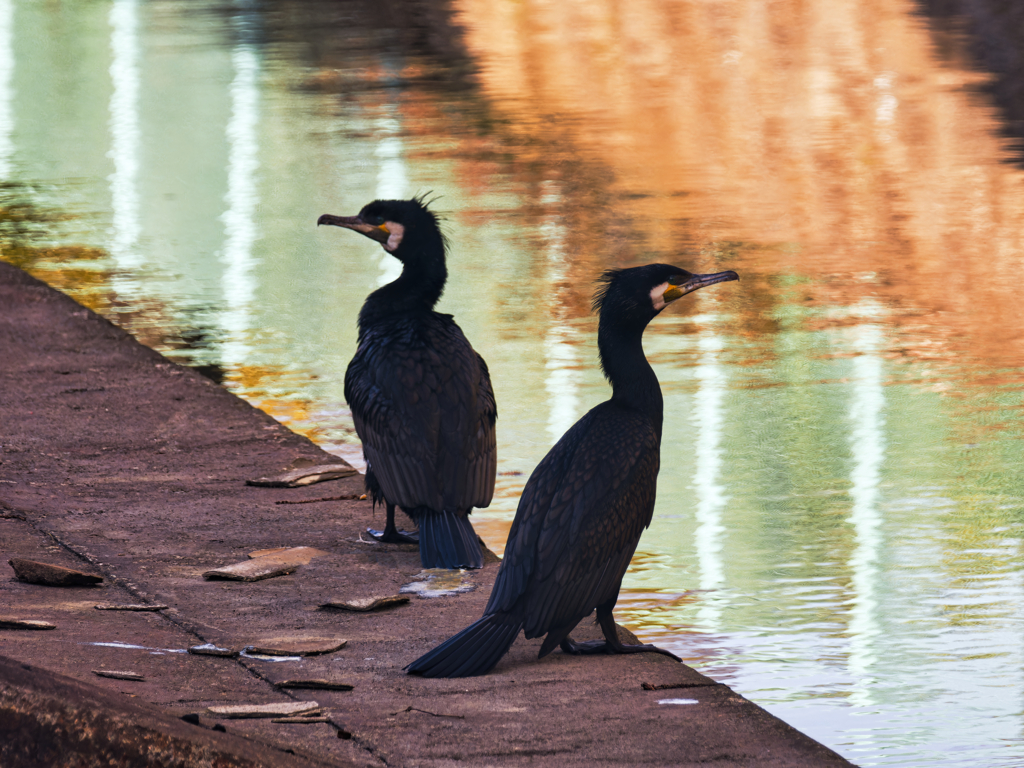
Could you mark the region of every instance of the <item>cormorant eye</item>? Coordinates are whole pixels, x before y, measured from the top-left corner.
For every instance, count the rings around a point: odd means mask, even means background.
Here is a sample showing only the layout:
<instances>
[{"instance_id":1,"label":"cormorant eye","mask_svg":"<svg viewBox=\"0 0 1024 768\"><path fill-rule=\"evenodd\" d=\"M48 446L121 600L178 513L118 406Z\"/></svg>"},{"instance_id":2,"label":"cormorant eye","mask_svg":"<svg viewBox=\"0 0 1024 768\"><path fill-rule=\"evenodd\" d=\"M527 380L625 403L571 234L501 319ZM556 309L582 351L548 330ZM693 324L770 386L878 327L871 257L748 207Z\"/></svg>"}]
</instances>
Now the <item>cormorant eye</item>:
<instances>
[{"instance_id":1,"label":"cormorant eye","mask_svg":"<svg viewBox=\"0 0 1024 768\"><path fill-rule=\"evenodd\" d=\"M382 215L374 215L372 218L372 224L379 226L381 225L386 221Z\"/></svg>"}]
</instances>

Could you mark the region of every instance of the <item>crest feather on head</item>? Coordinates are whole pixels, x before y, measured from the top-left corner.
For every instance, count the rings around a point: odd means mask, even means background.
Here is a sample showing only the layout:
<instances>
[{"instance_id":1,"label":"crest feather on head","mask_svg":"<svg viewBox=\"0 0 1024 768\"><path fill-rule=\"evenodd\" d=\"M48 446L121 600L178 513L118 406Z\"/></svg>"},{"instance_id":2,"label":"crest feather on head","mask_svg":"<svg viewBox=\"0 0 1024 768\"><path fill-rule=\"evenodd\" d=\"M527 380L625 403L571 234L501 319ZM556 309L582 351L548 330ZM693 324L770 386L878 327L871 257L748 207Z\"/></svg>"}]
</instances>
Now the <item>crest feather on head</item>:
<instances>
[{"instance_id":1,"label":"crest feather on head","mask_svg":"<svg viewBox=\"0 0 1024 768\"><path fill-rule=\"evenodd\" d=\"M436 193L431 190L412 196L411 201L419 205L423 210L434 222L441 237L443 247L447 255L450 250L450 243L448 235L443 226L447 224L447 220L445 216L434 211L430 207L444 196Z\"/></svg>"},{"instance_id":2,"label":"crest feather on head","mask_svg":"<svg viewBox=\"0 0 1024 768\"><path fill-rule=\"evenodd\" d=\"M607 297L610 288L615 279L625 270L621 269L608 269L596 280L597 286L592 301L592 311L600 313Z\"/></svg>"}]
</instances>

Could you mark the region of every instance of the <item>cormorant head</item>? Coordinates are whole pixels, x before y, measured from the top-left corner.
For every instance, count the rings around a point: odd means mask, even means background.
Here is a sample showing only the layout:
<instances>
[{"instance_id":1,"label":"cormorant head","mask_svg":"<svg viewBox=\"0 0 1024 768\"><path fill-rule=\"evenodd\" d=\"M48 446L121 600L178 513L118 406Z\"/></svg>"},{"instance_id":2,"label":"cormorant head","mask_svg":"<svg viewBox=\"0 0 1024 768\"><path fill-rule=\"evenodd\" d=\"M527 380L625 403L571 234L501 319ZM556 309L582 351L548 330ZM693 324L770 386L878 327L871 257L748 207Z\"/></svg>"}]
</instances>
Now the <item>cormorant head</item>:
<instances>
[{"instance_id":1,"label":"cormorant head","mask_svg":"<svg viewBox=\"0 0 1024 768\"><path fill-rule=\"evenodd\" d=\"M627 324L638 323L644 326L671 302L689 293L712 284L740 279L735 271L727 271L710 274L694 274L675 266L663 264L652 264L635 268L607 270L598 280L599 286L593 299L593 308L603 317L614 315L614 322Z\"/></svg>"},{"instance_id":2,"label":"cormorant head","mask_svg":"<svg viewBox=\"0 0 1024 768\"><path fill-rule=\"evenodd\" d=\"M355 217L343 217L326 214L319 217L317 225L326 224L348 228L360 233L380 243L384 249L404 262L406 258L417 246L431 250L440 249L442 257L447 245L434 213L429 210L423 196L407 200L376 200L368 204Z\"/></svg>"}]
</instances>

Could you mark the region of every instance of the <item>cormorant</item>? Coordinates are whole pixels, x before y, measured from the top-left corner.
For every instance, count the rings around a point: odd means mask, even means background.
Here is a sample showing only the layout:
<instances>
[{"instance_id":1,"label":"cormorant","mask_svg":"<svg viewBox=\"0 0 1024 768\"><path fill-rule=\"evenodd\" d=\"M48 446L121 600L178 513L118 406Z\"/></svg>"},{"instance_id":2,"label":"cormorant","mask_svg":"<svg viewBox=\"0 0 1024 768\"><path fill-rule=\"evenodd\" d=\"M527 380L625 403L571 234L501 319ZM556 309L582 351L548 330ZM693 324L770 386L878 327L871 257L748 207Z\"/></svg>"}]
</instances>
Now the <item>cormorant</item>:
<instances>
[{"instance_id":1,"label":"cormorant","mask_svg":"<svg viewBox=\"0 0 1024 768\"><path fill-rule=\"evenodd\" d=\"M612 398L589 411L559 440L533 472L523 491L490 599L482 618L406 667L410 673L431 677L462 677L484 674L494 667L524 628L527 639L547 635L539 651L541 659L559 645L566 654L656 652L676 656L652 645L623 645L618 638L612 613L624 574L643 531L651 522L655 501L663 417L663 399L658 381L642 350L642 335L646 326L667 304L692 291L716 283L739 279L733 271L698 276L671 265L655 264L603 273L593 306L600 313L598 343L602 368L613 389ZM606 640L575 644L567 635L594 609Z\"/></svg>"},{"instance_id":2,"label":"cormorant","mask_svg":"<svg viewBox=\"0 0 1024 768\"><path fill-rule=\"evenodd\" d=\"M345 392L367 460L366 487L375 504L382 501L388 509L384 533L369 531L382 541L416 542L395 528L394 507L399 506L418 524L421 561L424 568L481 568L484 562L479 540L467 516L473 507L487 507L492 499L496 473L496 406L487 366L450 315L433 312L447 279L446 258L447 242L434 215L421 198L409 200L378 200L367 204L356 217L321 216L317 223L349 228L376 241L404 265L400 277L368 295L358 317L358 348L345 373Z\"/></svg>"}]
</instances>

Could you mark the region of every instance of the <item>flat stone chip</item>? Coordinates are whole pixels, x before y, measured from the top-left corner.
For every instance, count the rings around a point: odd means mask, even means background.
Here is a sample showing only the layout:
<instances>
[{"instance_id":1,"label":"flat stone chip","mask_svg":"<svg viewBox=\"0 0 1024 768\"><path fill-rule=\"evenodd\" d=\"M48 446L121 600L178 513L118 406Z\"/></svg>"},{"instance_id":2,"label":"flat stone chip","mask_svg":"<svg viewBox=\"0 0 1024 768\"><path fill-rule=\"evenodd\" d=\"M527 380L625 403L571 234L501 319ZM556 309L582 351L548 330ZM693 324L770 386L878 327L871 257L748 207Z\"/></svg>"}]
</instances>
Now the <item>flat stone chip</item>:
<instances>
[{"instance_id":1,"label":"flat stone chip","mask_svg":"<svg viewBox=\"0 0 1024 768\"><path fill-rule=\"evenodd\" d=\"M403 595L390 595L392 596L362 598L347 600L335 599L321 605L320 608L326 608L360 612L366 612L391 607L410 602L410 597Z\"/></svg>"},{"instance_id":2,"label":"flat stone chip","mask_svg":"<svg viewBox=\"0 0 1024 768\"><path fill-rule=\"evenodd\" d=\"M0 629L42 630L51 630L56 628L56 625L48 622L36 620L26 620L0 616Z\"/></svg>"},{"instance_id":3,"label":"flat stone chip","mask_svg":"<svg viewBox=\"0 0 1024 768\"><path fill-rule=\"evenodd\" d=\"M414 577L421 580L402 585L400 592L406 594L415 594L424 598L433 598L454 595L476 590L476 585L470 581L469 574L464 570L453 570L436 568L423 570Z\"/></svg>"},{"instance_id":4,"label":"flat stone chip","mask_svg":"<svg viewBox=\"0 0 1024 768\"><path fill-rule=\"evenodd\" d=\"M103 582L103 578L96 575L72 569L54 565L18 558L10 558L9 563L13 568L18 579L29 583L52 586L92 586Z\"/></svg>"},{"instance_id":5,"label":"flat stone chip","mask_svg":"<svg viewBox=\"0 0 1024 768\"><path fill-rule=\"evenodd\" d=\"M296 717L276 718L271 720L272 723L279 724L303 724L328 723L330 719L326 716L312 716L308 717Z\"/></svg>"},{"instance_id":6,"label":"flat stone chip","mask_svg":"<svg viewBox=\"0 0 1024 768\"><path fill-rule=\"evenodd\" d=\"M219 647L212 643L203 644L192 646L188 648L188 653L198 655L205 655L221 657L234 657L238 656L240 652L240 648L231 648Z\"/></svg>"},{"instance_id":7,"label":"flat stone chip","mask_svg":"<svg viewBox=\"0 0 1024 768\"><path fill-rule=\"evenodd\" d=\"M247 556L252 559L269 555L281 553L287 551L290 547L278 547L276 548L264 549L251 552Z\"/></svg>"},{"instance_id":8,"label":"flat stone chip","mask_svg":"<svg viewBox=\"0 0 1024 768\"><path fill-rule=\"evenodd\" d=\"M308 564L313 558L330 554L324 551L310 547L293 547L278 551L273 550L266 554L238 563L204 572L202 576L207 579L215 579L236 580L250 582L288 574L293 572L302 565Z\"/></svg>"},{"instance_id":9,"label":"flat stone chip","mask_svg":"<svg viewBox=\"0 0 1024 768\"><path fill-rule=\"evenodd\" d=\"M293 717L308 713L320 711L320 705L315 702L283 702L260 705L228 705L207 707L210 713L219 717L236 719L247 718L262 718Z\"/></svg>"},{"instance_id":10,"label":"flat stone chip","mask_svg":"<svg viewBox=\"0 0 1024 768\"><path fill-rule=\"evenodd\" d=\"M287 680L275 683L275 687L287 689L304 689L348 691L354 689L354 684L332 681L324 679L309 679L307 680Z\"/></svg>"},{"instance_id":11,"label":"flat stone chip","mask_svg":"<svg viewBox=\"0 0 1024 768\"><path fill-rule=\"evenodd\" d=\"M308 564L313 558L330 555L329 552L315 548L306 546L300 546L298 547L287 547L261 551L265 554L250 553L249 558L254 559L272 558L284 562L292 562L301 565Z\"/></svg>"},{"instance_id":12,"label":"flat stone chip","mask_svg":"<svg viewBox=\"0 0 1024 768\"><path fill-rule=\"evenodd\" d=\"M146 679L143 676L131 671L97 670L92 670L93 674L102 677L130 681L143 681Z\"/></svg>"},{"instance_id":13,"label":"flat stone chip","mask_svg":"<svg viewBox=\"0 0 1024 768\"><path fill-rule=\"evenodd\" d=\"M313 638L283 637L266 640L260 643L248 646L245 650L249 653L272 656L304 656L317 655L335 652L345 647L347 640L336 638Z\"/></svg>"},{"instance_id":14,"label":"flat stone chip","mask_svg":"<svg viewBox=\"0 0 1024 768\"><path fill-rule=\"evenodd\" d=\"M246 485L265 487L300 487L320 482L344 478L357 474L357 470L347 464L334 463L296 469L276 475L262 477L246 481Z\"/></svg>"},{"instance_id":15,"label":"flat stone chip","mask_svg":"<svg viewBox=\"0 0 1024 768\"><path fill-rule=\"evenodd\" d=\"M153 611L158 611L167 609L170 606L164 605L138 604L111 604L106 603L95 605L95 609L99 610L120 611L146 612Z\"/></svg>"},{"instance_id":16,"label":"flat stone chip","mask_svg":"<svg viewBox=\"0 0 1024 768\"><path fill-rule=\"evenodd\" d=\"M298 569L299 565L283 563L278 561L260 563L264 558L256 559L204 572L202 576L206 579L213 580L219 579L252 582L289 574Z\"/></svg>"}]
</instances>

